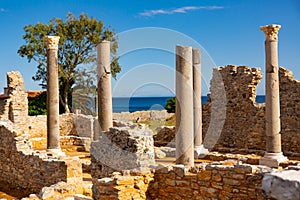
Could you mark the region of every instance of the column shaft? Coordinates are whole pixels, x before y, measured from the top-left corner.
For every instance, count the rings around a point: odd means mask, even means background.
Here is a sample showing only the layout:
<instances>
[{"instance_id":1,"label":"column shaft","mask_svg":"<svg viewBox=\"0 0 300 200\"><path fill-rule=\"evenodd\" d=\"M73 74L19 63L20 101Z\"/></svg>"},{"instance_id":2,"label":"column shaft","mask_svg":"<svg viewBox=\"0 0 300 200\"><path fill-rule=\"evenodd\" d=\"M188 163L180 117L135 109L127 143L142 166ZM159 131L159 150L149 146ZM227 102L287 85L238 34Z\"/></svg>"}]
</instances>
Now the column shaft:
<instances>
[{"instance_id":1,"label":"column shaft","mask_svg":"<svg viewBox=\"0 0 300 200\"><path fill-rule=\"evenodd\" d=\"M194 166L194 148L193 113L193 81L192 58L192 48L190 47L176 46L176 164L183 164L187 166Z\"/></svg>"},{"instance_id":2,"label":"column shaft","mask_svg":"<svg viewBox=\"0 0 300 200\"><path fill-rule=\"evenodd\" d=\"M110 42L108 41L104 41L100 43L99 43L97 47L98 55L98 109L98 120L102 131L108 131L111 126L112 128L112 102L111 81L111 77L110 56Z\"/></svg>"},{"instance_id":3,"label":"column shaft","mask_svg":"<svg viewBox=\"0 0 300 200\"><path fill-rule=\"evenodd\" d=\"M279 86L278 63L278 32L280 28L280 25L268 25L268 26L259 27L264 33L266 37L265 42L266 69L266 80L265 84L266 90L266 109L265 113L266 123L266 152L264 156L260 159L259 164L271 167L278 167L280 163L285 161L288 159L283 156L281 148L281 140L280 129L281 131L280 122L280 105Z\"/></svg>"},{"instance_id":4,"label":"column shaft","mask_svg":"<svg viewBox=\"0 0 300 200\"><path fill-rule=\"evenodd\" d=\"M195 148L199 148L202 144L202 105L201 96L202 98L201 89L201 72L200 53L200 49L193 49L193 85L194 97L193 101L194 111L194 144Z\"/></svg>"},{"instance_id":5,"label":"column shaft","mask_svg":"<svg viewBox=\"0 0 300 200\"><path fill-rule=\"evenodd\" d=\"M278 42L277 38L275 39L269 39L267 38L265 42L266 66L266 81L265 85L266 89L266 112L265 110L266 116L266 134L267 138L266 143L266 148L267 152L274 153L279 153L281 152L280 121L280 105L279 86L278 63Z\"/></svg>"},{"instance_id":6,"label":"column shaft","mask_svg":"<svg viewBox=\"0 0 300 200\"><path fill-rule=\"evenodd\" d=\"M60 151L60 143L59 139L60 135L59 128L59 94L58 71L58 43L59 37L55 36L46 36L47 46L47 150L51 151L56 150Z\"/></svg>"}]
</instances>

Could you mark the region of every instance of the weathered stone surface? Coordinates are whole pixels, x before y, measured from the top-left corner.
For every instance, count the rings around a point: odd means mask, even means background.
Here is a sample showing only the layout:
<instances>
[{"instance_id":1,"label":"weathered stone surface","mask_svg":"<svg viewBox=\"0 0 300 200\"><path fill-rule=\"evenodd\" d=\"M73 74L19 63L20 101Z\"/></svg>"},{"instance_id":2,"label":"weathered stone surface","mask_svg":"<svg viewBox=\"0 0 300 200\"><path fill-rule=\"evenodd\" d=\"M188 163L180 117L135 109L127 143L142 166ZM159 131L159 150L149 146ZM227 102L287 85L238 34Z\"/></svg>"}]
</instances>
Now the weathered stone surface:
<instances>
[{"instance_id":1,"label":"weathered stone surface","mask_svg":"<svg viewBox=\"0 0 300 200\"><path fill-rule=\"evenodd\" d=\"M110 55L110 41L105 41L105 40L98 43L97 48L97 63L98 85L97 89L98 93L98 119L100 127L102 131L108 131L110 127L112 127L113 124L112 119L112 101L111 80L111 76Z\"/></svg>"},{"instance_id":2,"label":"weathered stone surface","mask_svg":"<svg viewBox=\"0 0 300 200\"><path fill-rule=\"evenodd\" d=\"M153 136L154 140L154 145L158 147L164 146L175 147L175 132L176 134L175 127L173 126L161 126L156 129L157 133Z\"/></svg>"},{"instance_id":3,"label":"weathered stone surface","mask_svg":"<svg viewBox=\"0 0 300 200\"><path fill-rule=\"evenodd\" d=\"M159 159L167 157L166 156L166 154L158 148L155 148L155 158L159 158Z\"/></svg>"},{"instance_id":4,"label":"weathered stone surface","mask_svg":"<svg viewBox=\"0 0 300 200\"><path fill-rule=\"evenodd\" d=\"M192 52L192 47L188 46L184 46L176 45L176 110L175 108L176 120L176 164L183 164L187 166L194 166L194 132L193 99L193 83Z\"/></svg>"},{"instance_id":5,"label":"weathered stone surface","mask_svg":"<svg viewBox=\"0 0 300 200\"><path fill-rule=\"evenodd\" d=\"M94 199L129 199L135 196L139 199L161 199L165 200L170 199L226 199L230 198L235 199L258 199L262 200L267 198L263 196L260 189L263 176L267 171L263 172L259 170L250 172L247 165L239 167L239 172L234 171L235 165L226 165L228 162L220 162L220 165L211 164L207 163L203 163L190 169L186 168L182 165L164 165L156 166L153 172L149 173L129 175L130 173L125 175L119 174L115 177L113 176L109 179L109 184L104 181L98 181L93 184L98 186L94 188ZM127 180L124 182L117 182L121 177L124 177L120 180ZM218 173L216 169L221 170L222 173ZM123 195L121 195L127 191L127 195L123 196ZM252 177L250 181L248 176Z\"/></svg>"},{"instance_id":6,"label":"weathered stone surface","mask_svg":"<svg viewBox=\"0 0 300 200\"><path fill-rule=\"evenodd\" d=\"M288 171L278 172L268 173L264 175L264 177L262 181L262 190L264 194L268 197L273 198L279 200L299 200L300 198L300 171L290 170L286 170Z\"/></svg>"},{"instance_id":7,"label":"weathered stone surface","mask_svg":"<svg viewBox=\"0 0 300 200\"><path fill-rule=\"evenodd\" d=\"M207 103L203 105L203 138L205 138L209 127L216 127L215 124L210 124L212 118L220 116L219 112L212 117L212 95L217 95L222 92L222 86L226 92L226 117L224 126L220 127L221 131L220 135L214 135L219 138L214 148L215 150L226 151L228 152L227 148L242 150L246 153L252 153L254 151L265 150L265 125L264 104L259 104L255 103L256 91L256 87L262 76L260 69L250 68L243 66L228 66L215 69L211 83L211 93L208 98ZM281 116L282 149L285 154L300 153L300 136L299 132L300 128L300 123L298 123L300 116L300 107L298 102L300 101L300 81L294 79L291 71L280 67L279 69ZM5 119L9 120L8 113L13 112L16 108L16 116L20 116L20 120L26 120L29 134L32 139L32 145L38 149L45 149L46 141L46 120L45 116L27 117L27 108L23 107L27 105L24 91L24 83L20 74L16 72L8 73L8 81L7 94L5 98L0 98L0 119ZM70 125L71 121L70 118L61 115L59 120L63 122L60 128L60 135L87 136L93 136L93 134L98 132L96 120L93 118L93 124L89 118L81 115L73 117L73 124ZM130 122L139 119L141 121L154 120L152 119L163 120L169 118L173 115L164 111L142 111L131 113L114 113L114 119L126 120L127 115ZM19 102L23 102L12 107L8 107L10 103L14 99ZM163 142L162 138L160 141L165 143L174 144L168 140ZM206 145L211 141L206 140ZM9 112L9 108L13 109Z\"/></svg>"},{"instance_id":8,"label":"weathered stone surface","mask_svg":"<svg viewBox=\"0 0 300 200\"><path fill-rule=\"evenodd\" d=\"M22 197L27 196L32 193L39 193L42 188L56 183L60 181L66 181L69 187L73 185L72 190L74 195L75 190L80 192L82 183L82 173L81 162L75 158L62 158L50 154L45 151L33 151L30 140L30 135L23 131L15 131L19 129L19 127L9 121L0 121L0 150L1 154L0 159L0 189L2 184L6 184L12 189L18 189L17 197ZM47 195L51 193L46 188L44 194Z\"/></svg>"},{"instance_id":9,"label":"weathered stone surface","mask_svg":"<svg viewBox=\"0 0 300 200\"><path fill-rule=\"evenodd\" d=\"M169 113L165 110L160 111L154 110L150 110L148 111L140 111L129 113L130 112L113 113L113 119L115 120L127 122L143 122L151 120L164 120L169 118L175 114Z\"/></svg>"},{"instance_id":10,"label":"weathered stone surface","mask_svg":"<svg viewBox=\"0 0 300 200\"><path fill-rule=\"evenodd\" d=\"M11 71L11 72L7 72L7 88L5 88L6 93L4 97L0 99L0 120L10 120L13 122L18 124L18 126L23 128L27 126L26 125L28 118L28 103L27 94L24 89L24 81L19 71Z\"/></svg>"},{"instance_id":11,"label":"weathered stone surface","mask_svg":"<svg viewBox=\"0 0 300 200\"><path fill-rule=\"evenodd\" d=\"M142 167L146 167L150 164L154 164L154 153L153 136L151 130L142 126L135 125L130 127L118 127L110 128L110 131L104 132L100 135L99 140L93 142L91 146L92 170L92 176L95 178L102 178L108 176L115 171L119 171L137 168Z\"/></svg>"},{"instance_id":12,"label":"weathered stone surface","mask_svg":"<svg viewBox=\"0 0 300 200\"><path fill-rule=\"evenodd\" d=\"M203 122L204 146L209 149L213 148L217 149L221 147L236 148L264 149L265 144L264 133L264 118L260 116L260 112L263 112L255 102L256 94L256 87L262 77L261 69L249 68L245 66L230 66L222 67L214 69L210 87L211 93L205 105L203 105ZM253 134L254 130L261 131L259 134Z\"/></svg>"}]
</instances>

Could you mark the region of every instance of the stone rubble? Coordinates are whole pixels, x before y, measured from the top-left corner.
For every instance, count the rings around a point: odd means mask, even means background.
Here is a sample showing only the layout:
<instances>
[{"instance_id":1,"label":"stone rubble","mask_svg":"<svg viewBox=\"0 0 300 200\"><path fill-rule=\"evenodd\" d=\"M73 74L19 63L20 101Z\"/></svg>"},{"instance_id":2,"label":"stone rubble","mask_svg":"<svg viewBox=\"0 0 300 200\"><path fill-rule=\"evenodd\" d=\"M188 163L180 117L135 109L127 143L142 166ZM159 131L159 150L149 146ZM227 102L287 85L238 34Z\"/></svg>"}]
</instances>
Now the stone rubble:
<instances>
[{"instance_id":1,"label":"stone rubble","mask_svg":"<svg viewBox=\"0 0 300 200\"><path fill-rule=\"evenodd\" d=\"M273 198L279 200L299 200L300 198L300 171L291 170L287 170L287 171L269 173L264 175L264 177L262 181L262 190L264 194L265 195L271 198Z\"/></svg>"},{"instance_id":2,"label":"stone rubble","mask_svg":"<svg viewBox=\"0 0 300 200\"><path fill-rule=\"evenodd\" d=\"M112 127L109 131L103 132L99 135L99 139L91 143L91 150L92 168L91 172L94 177L101 178L108 176L114 172L119 171L138 168L147 166L155 162L154 157L154 151L153 138L152 131L146 127L137 125L128 125L130 126Z\"/></svg>"}]
</instances>

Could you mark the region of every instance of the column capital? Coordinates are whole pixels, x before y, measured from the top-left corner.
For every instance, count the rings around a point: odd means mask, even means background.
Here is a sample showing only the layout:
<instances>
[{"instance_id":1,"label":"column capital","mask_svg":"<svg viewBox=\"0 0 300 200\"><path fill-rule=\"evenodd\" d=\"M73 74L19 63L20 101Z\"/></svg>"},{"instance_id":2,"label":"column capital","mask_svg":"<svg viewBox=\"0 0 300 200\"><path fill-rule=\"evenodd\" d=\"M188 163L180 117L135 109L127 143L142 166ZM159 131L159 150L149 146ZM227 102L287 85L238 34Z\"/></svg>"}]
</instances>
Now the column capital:
<instances>
[{"instance_id":1,"label":"column capital","mask_svg":"<svg viewBox=\"0 0 300 200\"><path fill-rule=\"evenodd\" d=\"M46 44L46 46L47 50L54 49L58 49L58 45L60 37L58 36L45 36Z\"/></svg>"},{"instance_id":2,"label":"column capital","mask_svg":"<svg viewBox=\"0 0 300 200\"><path fill-rule=\"evenodd\" d=\"M260 31L261 29L264 33L266 37L266 40L271 41L275 41L273 40L277 41L278 39L278 32L281 27L281 25L274 24L270 24L272 25L260 26Z\"/></svg>"}]
</instances>

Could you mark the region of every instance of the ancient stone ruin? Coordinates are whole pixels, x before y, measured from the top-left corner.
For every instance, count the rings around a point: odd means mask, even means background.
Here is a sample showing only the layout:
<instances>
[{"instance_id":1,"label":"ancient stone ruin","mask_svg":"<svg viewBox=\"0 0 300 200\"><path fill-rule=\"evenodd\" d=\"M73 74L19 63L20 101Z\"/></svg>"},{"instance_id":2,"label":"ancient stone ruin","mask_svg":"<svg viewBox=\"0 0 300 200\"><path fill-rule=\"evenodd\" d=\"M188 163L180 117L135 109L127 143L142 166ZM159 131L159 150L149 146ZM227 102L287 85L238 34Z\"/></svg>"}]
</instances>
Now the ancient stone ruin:
<instances>
[{"instance_id":1,"label":"ancient stone ruin","mask_svg":"<svg viewBox=\"0 0 300 200\"><path fill-rule=\"evenodd\" d=\"M74 199L78 200L95 199L241 199L299 199L299 179L294 177L300 177L300 122L300 82L294 79L291 72L277 65L276 55L269 57L269 51L276 52L277 43L267 38L271 36L277 38L278 29L275 35L266 34L266 63L278 68L278 75L267 67L267 72L271 78L278 76L278 88L264 104L256 103L256 88L263 75L260 69L231 65L214 68L207 102L199 108L194 102L198 100L193 95L193 76L197 75L192 66L200 66L200 56L196 48L177 46L177 95L176 126L163 126L153 130L141 122L156 120L163 124L175 116L164 111L143 111L132 113L112 113L110 109L95 117L72 113L54 116L56 122L54 128L48 124L51 111L47 116L28 116L28 104L23 78L19 72L8 72L5 93L0 95L0 191L19 199ZM56 46L52 44L48 51L48 67L55 66L55 60ZM99 58L108 59L107 44L104 42L98 53ZM268 121L270 117L268 112L275 112L275 105L280 113L280 121ZM104 70L100 86L109 93L109 87L104 82L111 74ZM194 146L202 148L210 151L203 154L198 152ZM261 29L265 32L278 28L272 25ZM107 63L98 63L98 69L107 67ZM277 95L280 104L276 103L271 99ZM113 119L104 123L102 118L110 117ZM200 118L196 114L198 110L202 110ZM202 118L202 123L193 123ZM266 85L273 80L268 78ZM278 119L279 115L270 114ZM200 133L195 131L202 127ZM55 129L53 133L48 132Z\"/></svg>"}]
</instances>

